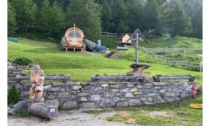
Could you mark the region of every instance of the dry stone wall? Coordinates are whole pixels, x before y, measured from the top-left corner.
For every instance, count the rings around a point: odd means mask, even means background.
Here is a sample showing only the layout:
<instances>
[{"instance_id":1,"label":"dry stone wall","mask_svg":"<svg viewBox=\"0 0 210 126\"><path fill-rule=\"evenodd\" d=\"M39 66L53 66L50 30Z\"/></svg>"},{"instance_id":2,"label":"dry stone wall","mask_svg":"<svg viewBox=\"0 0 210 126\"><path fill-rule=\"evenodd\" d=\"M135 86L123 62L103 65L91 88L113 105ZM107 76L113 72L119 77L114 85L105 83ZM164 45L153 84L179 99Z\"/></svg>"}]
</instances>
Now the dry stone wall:
<instances>
[{"instance_id":1,"label":"dry stone wall","mask_svg":"<svg viewBox=\"0 0 210 126\"><path fill-rule=\"evenodd\" d=\"M183 98L191 96L192 90L192 85L195 85L197 89L196 83L188 82L153 82L144 84L137 82L133 83L129 82L106 82L108 83L102 82L69 82L67 83L53 83L44 85L44 93L43 95L45 99L45 104L52 105L61 108L73 108L78 107L91 108L104 107L127 106L131 106L147 104L158 104L167 103L179 100ZM22 84L24 85L17 84L16 87L18 88L22 100L28 99L29 95L28 93L30 88L29 84Z\"/></svg>"},{"instance_id":2,"label":"dry stone wall","mask_svg":"<svg viewBox=\"0 0 210 126\"><path fill-rule=\"evenodd\" d=\"M31 66L27 65L28 66L18 65L17 64L10 62L7 63L8 75L8 89L10 89L14 84L15 86L17 82L15 80L16 75L21 74L22 74L23 69L24 70L28 70L31 68L29 67Z\"/></svg>"}]
</instances>

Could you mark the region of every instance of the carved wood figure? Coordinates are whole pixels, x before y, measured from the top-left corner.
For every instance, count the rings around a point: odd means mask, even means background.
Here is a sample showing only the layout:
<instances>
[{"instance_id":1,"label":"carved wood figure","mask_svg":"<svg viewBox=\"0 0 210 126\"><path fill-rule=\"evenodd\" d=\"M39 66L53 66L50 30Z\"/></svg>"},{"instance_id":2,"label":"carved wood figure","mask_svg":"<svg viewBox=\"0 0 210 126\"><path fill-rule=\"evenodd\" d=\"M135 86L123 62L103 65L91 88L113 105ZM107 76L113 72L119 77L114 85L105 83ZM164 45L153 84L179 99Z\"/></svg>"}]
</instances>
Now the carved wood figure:
<instances>
[{"instance_id":1,"label":"carved wood figure","mask_svg":"<svg viewBox=\"0 0 210 126\"><path fill-rule=\"evenodd\" d=\"M41 70L39 65L35 65L31 73L30 80L31 87L29 93L28 110L31 113L37 116L38 116L50 119L54 118L58 115L58 111L56 107L54 106L48 106L44 104L44 98L42 97L43 91L44 78L44 74L43 70Z\"/></svg>"},{"instance_id":2,"label":"carved wood figure","mask_svg":"<svg viewBox=\"0 0 210 126\"><path fill-rule=\"evenodd\" d=\"M29 93L29 99L40 98L42 98L43 90L44 78L44 74L43 70L41 70L39 65L35 65L33 68L32 73L31 71L30 82L31 87Z\"/></svg>"}]
</instances>

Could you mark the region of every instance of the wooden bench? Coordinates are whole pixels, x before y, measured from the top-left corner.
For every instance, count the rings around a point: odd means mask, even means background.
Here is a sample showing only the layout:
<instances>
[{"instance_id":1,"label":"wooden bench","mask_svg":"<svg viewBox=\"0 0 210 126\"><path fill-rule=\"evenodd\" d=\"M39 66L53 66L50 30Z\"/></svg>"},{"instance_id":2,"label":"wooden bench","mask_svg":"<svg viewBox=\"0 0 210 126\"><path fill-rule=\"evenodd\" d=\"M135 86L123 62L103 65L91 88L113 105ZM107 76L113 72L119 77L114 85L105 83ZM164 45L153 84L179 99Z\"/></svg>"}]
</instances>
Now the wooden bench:
<instances>
[{"instance_id":1,"label":"wooden bench","mask_svg":"<svg viewBox=\"0 0 210 126\"><path fill-rule=\"evenodd\" d=\"M135 81L133 80L138 81L144 80L142 79L145 77L141 76L129 76L123 75L125 76L92 76L91 78L92 82L95 82L99 80L122 80L120 81L124 80L125 82L125 80L129 82L131 81Z\"/></svg>"},{"instance_id":2,"label":"wooden bench","mask_svg":"<svg viewBox=\"0 0 210 126\"><path fill-rule=\"evenodd\" d=\"M63 83L64 81L64 83L70 80L70 76L68 75L50 75L48 76L44 76L44 79L47 80L62 80ZM25 76L17 75L15 79L18 83L21 83L22 80L30 80L30 76Z\"/></svg>"},{"instance_id":3,"label":"wooden bench","mask_svg":"<svg viewBox=\"0 0 210 126\"><path fill-rule=\"evenodd\" d=\"M194 82L195 77L190 75L176 76L169 76L163 75L165 76L159 75L155 75L157 76L153 76L154 81L156 82L160 82L160 80L175 80L184 79L188 79L190 83L191 82Z\"/></svg>"}]
</instances>

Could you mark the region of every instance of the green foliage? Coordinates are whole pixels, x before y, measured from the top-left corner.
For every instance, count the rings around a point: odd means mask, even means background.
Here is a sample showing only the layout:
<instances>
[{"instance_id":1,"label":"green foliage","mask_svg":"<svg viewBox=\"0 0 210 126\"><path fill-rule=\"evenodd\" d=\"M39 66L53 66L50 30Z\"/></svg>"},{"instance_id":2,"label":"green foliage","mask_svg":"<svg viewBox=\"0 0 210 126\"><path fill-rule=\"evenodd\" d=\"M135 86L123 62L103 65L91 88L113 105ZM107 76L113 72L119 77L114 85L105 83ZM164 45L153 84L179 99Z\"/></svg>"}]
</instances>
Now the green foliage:
<instances>
[{"instance_id":1,"label":"green foliage","mask_svg":"<svg viewBox=\"0 0 210 126\"><path fill-rule=\"evenodd\" d=\"M15 35L17 29L16 16L15 18L16 14L14 8L13 8L11 3L8 3L8 36L12 36Z\"/></svg>"},{"instance_id":2,"label":"green foliage","mask_svg":"<svg viewBox=\"0 0 210 126\"><path fill-rule=\"evenodd\" d=\"M35 14L37 7L35 3L34 5L32 0L11 0L11 3L14 8L16 15L15 14L18 28L18 32L21 33L28 33L26 32L30 31L33 26L35 22Z\"/></svg>"},{"instance_id":3,"label":"green foliage","mask_svg":"<svg viewBox=\"0 0 210 126\"><path fill-rule=\"evenodd\" d=\"M14 104L18 102L20 98L19 94L15 86L11 86L13 87L9 90L8 95L8 105Z\"/></svg>"},{"instance_id":4,"label":"green foliage","mask_svg":"<svg viewBox=\"0 0 210 126\"><path fill-rule=\"evenodd\" d=\"M17 111L16 110L15 115L22 118L30 117L32 115L30 113L26 111L23 111L19 110L21 111Z\"/></svg>"},{"instance_id":5,"label":"green foliage","mask_svg":"<svg viewBox=\"0 0 210 126\"><path fill-rule=\"evenodd\" d=\"M29 59L25 57L18 57L20 58L16 58L14 61L14 63L18 64L19 65L27 65L33 62L32 61L32 60Z\"/></svg>"},{"instance_id":6,"label":"green foliage","mask_svg":"<svg viewBox=\"0 0 210 126\"><path fill-rule=\"evenodd\" d=\"M171 36L181 35L182 36L189 36L192 32L192 25L191 18L188 16L187 15L184 8L182 3L181 0L176 0L178 1L171 2L169 6L168 7L168 12L166 14L166 22L168 26L170 29Z\"/></svg>"},{"instance_id":7,"label":"green foliage","mask_svg":"<svg viewBox=\"0 0 210 126\"><path fill-rule=\"evenodd\" d=\"M67 10L66 15L66 28L72 27L74 23L75 23L77 27L82 29L84 32L86 38L90 38L91 36L100 32L101 32L101 17L100 19L101 13L101 9L100 5L94 2L94 0L70 0L70 4Z\"/></svg>"}]
</instances>

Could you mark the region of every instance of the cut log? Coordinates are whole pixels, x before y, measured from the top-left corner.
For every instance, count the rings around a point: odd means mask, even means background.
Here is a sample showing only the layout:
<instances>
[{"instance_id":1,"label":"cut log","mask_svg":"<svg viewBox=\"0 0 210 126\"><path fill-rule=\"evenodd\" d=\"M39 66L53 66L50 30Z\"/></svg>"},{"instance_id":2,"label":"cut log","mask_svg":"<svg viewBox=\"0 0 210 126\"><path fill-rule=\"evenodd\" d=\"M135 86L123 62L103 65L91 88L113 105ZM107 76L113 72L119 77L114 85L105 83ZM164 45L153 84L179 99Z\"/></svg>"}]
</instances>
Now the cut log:
<instances>
[{"instance_id":1,"label":"cut log","mask_svg":"<svg viewBox=\"0 0 210 126\"><path fill-rule=\"evenodd\" d=\"M34 103L32 104L31 104L28 110L28 111L34 115L45 118L49 119L53 119L54 118L58 115L58 111L56 107L52 106L48 106L42 103Z\"/></svg>"},{"instance_id":2,"label":"cut log","mask_svg":"<svg viewBox=\"0 0 210 126\"><path fill-rule=\"evenodd\" d=\"M143 76L93 76L92 75L91 80L94 82L98 80L129 80L127 81L132 80L136 80L143 79Z\"/></svg>"},{"instance_id":3,"label":"cut log","mask_svg":"<svg viewBox=\"0 0 210 126\"><path fill-rule=\"evenodd\" d=\"M183 75L185 76L153 76L154 81L159 82L161 81L159 80L172 80L185 79L189 79L189 82L194 82L195 77L193 76L189 76Z\"/></svg>"},{"instance_id":4,"label":"cut log","mask_svg":"<svg viewBox=\"0 0 210 126\"><path fill-rule=\"evenodd\" d=\"M62 76L44 76L44 79L47 80L60 80L69 81L70 80L70 76L68 75L64 75ZM19 82L23 80L29 80L30 78L30 76L25 76L17 75L15 79L17 80L15 81L19 81Z\"/></svg>"}]
</instances>

